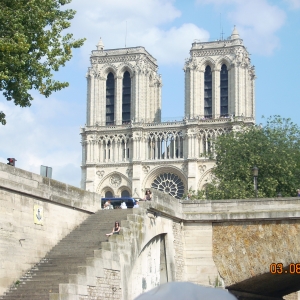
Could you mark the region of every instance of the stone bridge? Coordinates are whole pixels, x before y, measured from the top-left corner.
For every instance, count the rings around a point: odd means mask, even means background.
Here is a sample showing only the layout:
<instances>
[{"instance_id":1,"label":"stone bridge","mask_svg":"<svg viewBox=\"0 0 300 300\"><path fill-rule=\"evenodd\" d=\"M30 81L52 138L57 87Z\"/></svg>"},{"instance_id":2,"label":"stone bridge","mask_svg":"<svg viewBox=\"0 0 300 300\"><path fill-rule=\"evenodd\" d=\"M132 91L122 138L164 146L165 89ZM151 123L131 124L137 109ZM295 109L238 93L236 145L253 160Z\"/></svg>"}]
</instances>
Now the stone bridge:
<instances>
[{"instance_id":1,"label":"stone bridge","mask_svg":"<svg viewBox=\"0 0 300 300\"><path fill-rule=\"evenodd\" d=\"M182 279L201 284L219 284L219 276L223 285L240 299L280 299L284 296L300 290L300 198L276 198L274 199L222 200L214 201L182 201L178 206L176 216L181 224L181 232L184 256L184 274ZM166 202L161 195L151 204L151 208L166 217L172 215L164 206ZM299 299L295 294L293 299Z\"/></svg>"},{"instance_id":2,"label":"stone bridge","mask_svg":"<svg viewBox=\"0 0 300 300\"><path fill-rule=\"evenodd\" d=\"M172 281L188 281L204 285L225 287L239 299L283 299L284 296L300 290L300 272L298 263L300 262L300 200L295 198L256 199L205 201L181 201L153 190L153 201L141 203L141 208L132 210L125 220L121 220L122 232L119 236L113 236L98 249L94 250L94 257L87 257L85 266L78 266L78 274L70 274L69 283L59 284L59 293L49 295L51 300L66 299L79 300L94 299L105 291L105 295L100 299L115 299L116 285L122 299L133 299L138 295L162 283ZM0 235L0 296L29 269L43 258L50 249L84 220L99 210L100 196L22 170L0 163L0 218L1 222ZM33 213L35 204L42 208L45 216L43 225L34 223ZM295 295L285 299L299 299Z\"/></svg>"}]
</instances>

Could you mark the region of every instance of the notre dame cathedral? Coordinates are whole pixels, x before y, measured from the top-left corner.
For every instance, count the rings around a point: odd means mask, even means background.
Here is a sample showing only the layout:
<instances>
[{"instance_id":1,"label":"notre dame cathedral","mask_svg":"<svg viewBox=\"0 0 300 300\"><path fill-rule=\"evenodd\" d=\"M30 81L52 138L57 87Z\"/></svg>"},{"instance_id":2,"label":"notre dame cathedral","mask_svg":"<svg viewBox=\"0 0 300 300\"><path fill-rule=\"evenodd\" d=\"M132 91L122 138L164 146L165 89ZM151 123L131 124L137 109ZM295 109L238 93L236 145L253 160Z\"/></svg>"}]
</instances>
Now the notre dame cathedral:
<instances>
[{"instance_id":1,"label":"notre dame cathedral","mask_svg":"<svg viewBox=\"0 0 300 300\"><path fill-rule=\"evenodd\" d=\"M105 50L101 38L96 49L92 51L90 59L91 63L87 75L87 124L81 129L82 143L82 188L90 191L94 191L105 197L127 196L142 197L146 188L154 188L160 190L177 198L181 198L188 189L203 189L211 179L211 170L214 166L214 160L208 158L213 154L213 140L225 132L238 129L241 123L254 124L255 120L255 71L250 62L249 55L235 27L229 39L210 42L194 42L184 66L185 78L185 108L184 117L181 121L161 122L161 94L162 80L157 71L157 60L143 47L134 47Z\"/></svg>"}]
</instances>

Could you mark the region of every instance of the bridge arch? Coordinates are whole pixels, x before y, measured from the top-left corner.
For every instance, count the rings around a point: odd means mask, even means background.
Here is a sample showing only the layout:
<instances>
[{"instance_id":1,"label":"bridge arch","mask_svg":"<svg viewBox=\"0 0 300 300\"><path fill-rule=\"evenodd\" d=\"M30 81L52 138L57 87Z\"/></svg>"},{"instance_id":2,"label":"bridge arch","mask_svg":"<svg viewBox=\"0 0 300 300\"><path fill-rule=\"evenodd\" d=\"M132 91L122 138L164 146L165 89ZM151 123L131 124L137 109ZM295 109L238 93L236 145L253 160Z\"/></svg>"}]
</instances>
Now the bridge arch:
<instances>
[{"instance_id":1,"label":"bridge arch","mask_svg":"<svg viewBox=\"0 0 300 300\"><path fill-rule=\"evenodd\" d=\"M120 263L121 284L124 299L133 299L140 294L153 288L159 283L174 281L178 275L175 270L176 260L176 256L174 242L180 239L176 234L177 230L181 228L179 223L174 224L174 220L169 219L154 215L151 211L140 209L138 215L128 215L127 220L121 224L123 231L123 237L116 237L116 246L121 249L126 245L126 251L119 251Z\"/></svg>"}]
</instances>

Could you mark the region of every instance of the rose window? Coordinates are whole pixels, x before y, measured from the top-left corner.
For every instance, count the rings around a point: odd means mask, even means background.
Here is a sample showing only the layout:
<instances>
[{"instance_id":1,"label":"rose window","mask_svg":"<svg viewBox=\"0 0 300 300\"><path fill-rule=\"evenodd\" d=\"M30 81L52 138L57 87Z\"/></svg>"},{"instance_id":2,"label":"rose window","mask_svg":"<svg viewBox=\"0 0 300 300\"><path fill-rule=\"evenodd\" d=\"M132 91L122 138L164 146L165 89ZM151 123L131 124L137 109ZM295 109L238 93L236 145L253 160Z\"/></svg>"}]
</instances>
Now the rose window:
<instances>
[{"instance_id":1,"label":"rose window","mask_svg":"<svg viewBox=\"0 0 300 300\"><path fill-rule=\"evenodd\" d=\"M159 175L158 175L153 182L151 187L154 188L179 199L183 197L184 191L184 185L181 179L177 175L170 173L163 173Z\"/></svg>"}]
</instances>

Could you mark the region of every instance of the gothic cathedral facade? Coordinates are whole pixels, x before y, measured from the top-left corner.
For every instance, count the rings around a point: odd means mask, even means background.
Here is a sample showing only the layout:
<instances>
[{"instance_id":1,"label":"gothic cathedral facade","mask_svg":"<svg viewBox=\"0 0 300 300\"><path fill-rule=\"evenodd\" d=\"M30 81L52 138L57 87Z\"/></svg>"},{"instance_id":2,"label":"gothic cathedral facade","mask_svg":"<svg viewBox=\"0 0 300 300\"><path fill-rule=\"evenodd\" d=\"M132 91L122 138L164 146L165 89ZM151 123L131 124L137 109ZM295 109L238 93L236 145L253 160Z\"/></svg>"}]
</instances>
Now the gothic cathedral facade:
<instances>
[{"instance_id":1,"label":"gothic cathedral facade","mask_svg":"<svg viewBox=\"0 0 300 300\"><path fill-rule=\"evenodd\" d=\"M255 71L250 62L249 55L235 27L229 39L210 42L194 42L190 51L190 57L186 60L184 68L185 76L185 116L181 121L161 122L161 94L162 80L157 71L157 60L142 47L135 47L105 50L101 39L91 55L91 65L87 74L87 124L81 129L82 145L82 188L99 193L103 197L131 196L143 198L146 188L155 188L180 199L190 189L203 189L211 178L211 171L214 166L213 153L213 140L222 134L232 130L237 130L241 124L255 124Z\"/></svg>"}]
</instances>

